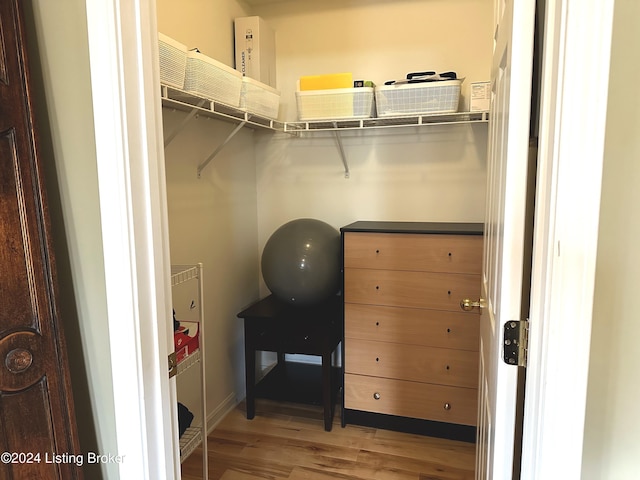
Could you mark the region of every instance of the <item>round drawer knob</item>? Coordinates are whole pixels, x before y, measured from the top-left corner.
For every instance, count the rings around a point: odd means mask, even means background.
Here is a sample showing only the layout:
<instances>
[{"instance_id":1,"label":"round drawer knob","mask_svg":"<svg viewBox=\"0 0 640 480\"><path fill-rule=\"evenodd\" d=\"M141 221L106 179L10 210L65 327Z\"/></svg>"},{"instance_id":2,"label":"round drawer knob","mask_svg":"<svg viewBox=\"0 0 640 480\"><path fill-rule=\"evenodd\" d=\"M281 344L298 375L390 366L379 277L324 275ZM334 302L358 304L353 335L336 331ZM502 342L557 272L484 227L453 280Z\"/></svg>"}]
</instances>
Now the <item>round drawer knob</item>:
<instances>
[{"instance_id":1,"label":"round drawer knob","mask_svg":"<svg viewBox=\"0 0 640 480\"><path fill-rule=\"evenodd\" d=\"M376 392L373 394L373 398L376 400L379 400L381 397L380 393Z\"/></svg>"},{"instance_id":2,"label":"round drawer knob","mask_svg":"<svg viewBox=\"0 0 640 480\"><path fill-rule=\"evenodd\" d=\"M444 409L448 411L449 410L451 409L451 405L449 403L445 403L444 405Z\"/></svg>"},{"instance_id":3,"label":"round drawer knob","mask_svg":"<svg viewBox=\"0 0 640 480\"><path fill-rule=\"evenodd\" d=\"M7 355L5 359L5 366L10 372L15 374L20 373L26 370L31 366L33 359L32 353L25 349L19 348L10 351Z\"/></svg>"}]
</instances>

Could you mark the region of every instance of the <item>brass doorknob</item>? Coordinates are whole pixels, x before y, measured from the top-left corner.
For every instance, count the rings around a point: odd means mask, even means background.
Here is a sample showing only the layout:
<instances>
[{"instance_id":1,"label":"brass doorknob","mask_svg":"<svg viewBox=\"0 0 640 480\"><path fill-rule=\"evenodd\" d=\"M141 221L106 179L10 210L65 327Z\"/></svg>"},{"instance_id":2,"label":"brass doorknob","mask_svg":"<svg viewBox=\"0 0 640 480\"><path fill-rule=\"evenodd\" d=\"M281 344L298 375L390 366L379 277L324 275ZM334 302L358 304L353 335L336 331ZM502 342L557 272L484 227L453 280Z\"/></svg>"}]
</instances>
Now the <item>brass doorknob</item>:
<instances>
[{"instance_id":1,"label":"brass doorknob","mask_svg":"<svg viewBox=\"0 0 640 480\"><path fill-rule=\"evenodd\" d=\"M460 301L460 306L462 310L466 311L470 311L474 309L474 308L478 308L482 309L486 307L486 300L481 298L477 300L479 301L475 301L468 299L464 299Z\"/></svg>"}]
</instances>

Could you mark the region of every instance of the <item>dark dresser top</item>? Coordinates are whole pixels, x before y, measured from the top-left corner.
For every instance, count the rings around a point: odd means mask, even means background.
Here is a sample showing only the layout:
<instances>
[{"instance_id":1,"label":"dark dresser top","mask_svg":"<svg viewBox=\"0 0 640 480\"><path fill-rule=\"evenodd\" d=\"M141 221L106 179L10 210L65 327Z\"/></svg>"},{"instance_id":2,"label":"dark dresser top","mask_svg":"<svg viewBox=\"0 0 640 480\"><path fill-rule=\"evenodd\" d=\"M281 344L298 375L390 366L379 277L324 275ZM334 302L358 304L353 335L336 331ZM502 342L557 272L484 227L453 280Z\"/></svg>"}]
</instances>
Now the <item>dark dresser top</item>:
<instances>
[{"instance_id":1,"label":"dark dresser top","mask_svg":"<svg viewBox=\"0 0 640 480\"><path fill-rule=\"evenodd\" d=\"M482 235L484 226L482 223L424 222L407 222L385 221L357 221L341 228L340 232L363 232L386 233L417 233L440 234Z\"/></svg>"}]
</instances>

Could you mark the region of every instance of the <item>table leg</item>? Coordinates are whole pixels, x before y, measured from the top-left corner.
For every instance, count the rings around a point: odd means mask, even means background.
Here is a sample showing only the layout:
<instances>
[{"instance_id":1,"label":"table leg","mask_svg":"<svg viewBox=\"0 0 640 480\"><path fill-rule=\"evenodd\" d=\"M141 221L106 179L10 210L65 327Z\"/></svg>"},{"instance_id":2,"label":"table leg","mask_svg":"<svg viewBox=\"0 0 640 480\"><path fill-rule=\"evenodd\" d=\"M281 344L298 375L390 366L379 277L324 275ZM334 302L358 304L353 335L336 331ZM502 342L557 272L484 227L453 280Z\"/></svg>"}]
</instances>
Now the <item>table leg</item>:
<instances>
[{"instance_id":1,"label":"table leg","mask_svg":"<svg viewBox=\"0 0 640 480\"><path fill-rule=\"evenodd\" d=\"M255 415L255 378L256 368L255 351L248 337L247 329L245 327L245 370L246 392L246 415L247 419L253 419Z\"/></svg>"},{"instance_id":2,"label":"table leg","mask_svg":"<svg viewBox=\"0 0 640 480\"><path fill-rule=\"evenodd\" d=\"M333 416L332 388L331 353L324 353L322 356L322 392L324 415L324 426L326 431L331 431Z\"/></svg>"},{"instance_id":3,"label":"table leg","mask_svg":"<svg viewBox=\"0 0 640 480\"><path fill-rule=\"evenodd\" d=\"M283 352L277 352L277 364L276 366L279 370L279 374L286 378L287 375L286 370L287 365L286 364L285 357L285 353Z\"/></svg>"}]
</instances>

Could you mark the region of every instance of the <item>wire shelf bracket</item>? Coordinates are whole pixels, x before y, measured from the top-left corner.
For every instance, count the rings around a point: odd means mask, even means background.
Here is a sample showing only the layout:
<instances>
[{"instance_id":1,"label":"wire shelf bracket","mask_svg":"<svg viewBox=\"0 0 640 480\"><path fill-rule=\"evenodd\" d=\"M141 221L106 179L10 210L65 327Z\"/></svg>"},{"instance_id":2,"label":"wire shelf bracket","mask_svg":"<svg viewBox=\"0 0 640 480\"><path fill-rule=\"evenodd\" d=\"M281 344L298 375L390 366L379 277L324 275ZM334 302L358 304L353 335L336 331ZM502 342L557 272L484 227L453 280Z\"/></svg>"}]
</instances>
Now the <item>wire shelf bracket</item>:
<instances>
[{"instance_id":1,"label":"wire shelf bracket","mask_svg":"<svg viewBox=\"0 0 640 480\"><path fill-rule=\"evenodd\" d=\"M203 170L222 150L242 128L246 125L250 115L248 115L248 119L240 122L232 131L222 143L213 151L211 155L204 160L197 168L197 177L200 178Z\"/></svg>"},{"instance_id":2,"label":"wire shelf bracket","mask_svg":"<svg viewBox=\"0 0 640 480\"><path fill-rule=\"evenodd\" d=\"M349 167L343 145L341 136L337 128L337 124L338 123L334 122L335 128L334 133L336 141L338 145L339 152L344 168L344 175L346 179L350 178L350 172Z\"/></svg>"}]
</instances>

